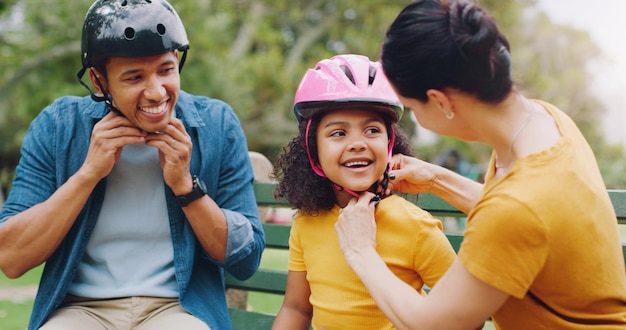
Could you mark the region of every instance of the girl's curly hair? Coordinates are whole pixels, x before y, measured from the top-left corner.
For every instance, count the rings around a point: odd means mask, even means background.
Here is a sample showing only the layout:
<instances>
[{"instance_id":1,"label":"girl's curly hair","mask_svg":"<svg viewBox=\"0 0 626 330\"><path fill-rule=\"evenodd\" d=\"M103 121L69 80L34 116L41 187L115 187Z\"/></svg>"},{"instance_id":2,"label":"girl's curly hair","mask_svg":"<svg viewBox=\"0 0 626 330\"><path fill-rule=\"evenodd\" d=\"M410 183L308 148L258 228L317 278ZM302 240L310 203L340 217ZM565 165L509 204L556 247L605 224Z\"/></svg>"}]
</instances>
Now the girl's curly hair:
<instances>
[{"instance_id":1,"label":"girl's curly hair","mask_svg":"<svg viewBox=\"0 0 626 330\"><path fill-rule=\"evenodd\" d=\"M333 208L336 203L333 185L328 178L318 176L312 169L308 159L305 140L307 122L306 120L299 123L299 135L293 138L278 156L273 172L273 177L279 181L273 194L277 198L285 198L293 208L308 212L315 212L323 209L327 210ZM392 154L402 153L413 157L414 151L408 138L397 125L386 119L387 129L390 133L392 127L395 134L395 141ZM317 150L316 133L321 117L317 116L312 119L309 131L308 143L310 150L311 156L315 162L319 163Z\"/></svg>"}]
</instances>

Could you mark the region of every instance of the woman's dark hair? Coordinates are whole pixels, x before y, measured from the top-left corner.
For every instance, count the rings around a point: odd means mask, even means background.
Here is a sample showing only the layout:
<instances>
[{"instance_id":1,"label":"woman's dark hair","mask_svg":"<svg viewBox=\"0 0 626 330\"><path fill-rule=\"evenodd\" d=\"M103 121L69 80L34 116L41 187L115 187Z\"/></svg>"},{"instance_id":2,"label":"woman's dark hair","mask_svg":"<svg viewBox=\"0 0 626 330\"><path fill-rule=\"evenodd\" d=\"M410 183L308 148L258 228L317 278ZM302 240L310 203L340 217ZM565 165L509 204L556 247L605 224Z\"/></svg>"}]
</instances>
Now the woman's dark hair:
<instances>
[{"instance_id":1,"label":"woman's dark hair","mask_svg":"<svg viewBox=\"0 0 626 330\"><path fill-rule=\"evenodd\" d=\"M286 198L292 207L307 212L314 212L324 209L332 209L336 203L333 185L329 179L315 174L309 162L305 140L307 120L303 120L299 125L299 135L293 138L278 157L274 167L273 177L279 181L274 194L276 198ZM408 138L398 127L385 117L388 132L391 132L392 126L395 133L395 141L392 154L400 153L413 156L414 152ZM320 115L313 117L309 131L308 143L310 150L311 156L315 162L319 163L317 150L316 133L321 117Z\"/></svg>"},{"instance_id":2,"label":"woman's dark hair","mask_svg":"<svg viewBox=\"0 0 626 330\"><path fill-rule=\"evenodd\" d=\"M404 8L389 28L382 46L382 64L387 77L400 95L427 102L426 90L432 89L453 88L472 95L485 102L497 103L503 100L513 87L509 44L505 36L499 32L494 19L478 6L465 0L419 0Z\"/></svg>"}]
</instances>

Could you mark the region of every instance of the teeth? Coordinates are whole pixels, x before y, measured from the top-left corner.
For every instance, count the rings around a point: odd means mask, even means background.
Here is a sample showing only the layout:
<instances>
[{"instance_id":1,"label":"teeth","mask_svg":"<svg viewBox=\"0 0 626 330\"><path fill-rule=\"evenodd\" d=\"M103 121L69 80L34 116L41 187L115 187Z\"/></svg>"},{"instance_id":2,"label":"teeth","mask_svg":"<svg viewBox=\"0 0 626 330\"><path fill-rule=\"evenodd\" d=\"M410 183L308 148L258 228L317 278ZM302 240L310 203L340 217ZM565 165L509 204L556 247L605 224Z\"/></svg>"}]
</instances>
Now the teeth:
<instances>
[{"instance_id":1,"label":"teeth","mask_svg":"<svg viewBox=\"0 0 626 330\"><path fill-rule=\"evenodd\" d=\"M161 103L161 104L155 107L140 107L141 111L142 111L153 114L161 113L166 108L167 104L168 103Z\"/></svg>"},{"instance_id":2,"label":"teeth","mask_svg":"<svg viewBox=\"0 0 626 330\"><path fill-rule=\"evenodd\" d=\"M369 165L369 162L363 161L359 161L355 162L350 162L345 164L345 166L349 167L358 166L365 166Z\"/></svg>"}]
</instances>

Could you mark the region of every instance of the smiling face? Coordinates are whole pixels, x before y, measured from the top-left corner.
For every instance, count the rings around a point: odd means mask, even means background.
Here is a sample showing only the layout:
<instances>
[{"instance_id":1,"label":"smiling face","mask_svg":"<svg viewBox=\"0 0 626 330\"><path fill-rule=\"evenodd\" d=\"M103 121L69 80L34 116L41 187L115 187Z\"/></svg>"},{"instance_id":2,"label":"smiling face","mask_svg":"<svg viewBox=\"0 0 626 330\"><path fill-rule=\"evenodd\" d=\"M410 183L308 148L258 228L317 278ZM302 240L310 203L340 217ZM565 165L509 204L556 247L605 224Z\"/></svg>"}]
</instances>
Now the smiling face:
<instances>
[{"instance_id":1,"label":"smiling face","mask_svg":"<svg viewBox=\"0 0 626 330\"><path fill-rule=\"evenodd\" d=\"M318 127L316 134L319 162L325 174L330 181L343 187L358 192L366 191L382 176L387 167L388 159L388 145L389 141L384 118L379 114L373 111L363 110L334 110L323 115ZM346 194L346 192L337 192Z\"/></svg>"},{"instance_id":2,"label":"smiling face","mask_svg":"<svg viewBox=\"0 0 626 330\"><path fill-rule=\"evenodd\" d=\"M106 65L106 80L100 75L100 80L104 85L105 90L110 93L114 106L118 109L135 125L146 132L156 132L162 130L169 122L179 94L180 84L177 55L175 51L147 57L111 57ZM101 93L94 82L92 73L92 83L96 88Z\"/></svg>"}]
</instances>

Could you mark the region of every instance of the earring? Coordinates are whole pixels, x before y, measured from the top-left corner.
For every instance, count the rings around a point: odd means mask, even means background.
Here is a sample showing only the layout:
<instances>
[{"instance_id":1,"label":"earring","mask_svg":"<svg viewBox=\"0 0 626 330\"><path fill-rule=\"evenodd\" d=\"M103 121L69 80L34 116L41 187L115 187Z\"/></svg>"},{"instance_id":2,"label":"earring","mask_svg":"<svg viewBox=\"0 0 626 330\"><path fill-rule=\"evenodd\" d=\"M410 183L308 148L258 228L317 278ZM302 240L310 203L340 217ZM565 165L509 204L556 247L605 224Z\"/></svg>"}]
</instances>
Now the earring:
<instances>
[{"instance_id":1,"label":"earring","mask_svg":"<svg viewBox=\"0 0 626 330\"><path fill-rule=\"evenodd\" d=\"M455 116L455 113L453 112L449 112L451 113L447 113L445 116L448 120L452 120Z\"/></svg>"}]
</instances>

